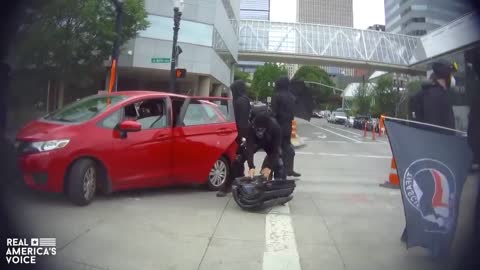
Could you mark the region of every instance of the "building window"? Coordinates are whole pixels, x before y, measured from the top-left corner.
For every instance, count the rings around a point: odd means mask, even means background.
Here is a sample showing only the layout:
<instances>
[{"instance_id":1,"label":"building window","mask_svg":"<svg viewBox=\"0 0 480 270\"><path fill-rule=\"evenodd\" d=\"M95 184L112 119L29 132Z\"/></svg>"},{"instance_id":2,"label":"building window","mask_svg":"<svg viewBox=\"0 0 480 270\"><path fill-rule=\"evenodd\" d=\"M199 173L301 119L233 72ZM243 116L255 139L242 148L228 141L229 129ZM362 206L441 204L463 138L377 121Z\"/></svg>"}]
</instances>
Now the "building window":
<instances>
[{"instance_id":1,"label":"building window","mask_svg":"<svg viewBox=\"0 0 480 270\"><path fill-rule=\"evenodd\" d=\"M415 31L411 31L406 34L409 35L418 36L422 36L428 33L427 32L426 30L413 30Z\"/></svg>"},{"instance_id":2,"label":"building window","mask_svg":"<svg viewBox=\"0 0 480 270\"><path fill-rule=\"evenodd\" d=\"M178 36L178 42L189 43L199 45L207 46L211 47L213 40L213 26L206 24L188 21L189 20L181 20L180 30ZM173 31L172 27L173 23L173 19L170 17L165 17L154 15L148 15L148 19L150 23L150 27L145 30L140 32L138 36L149 38L167 40L172 40L173 36Z\"/></svg>"}]
</instances>

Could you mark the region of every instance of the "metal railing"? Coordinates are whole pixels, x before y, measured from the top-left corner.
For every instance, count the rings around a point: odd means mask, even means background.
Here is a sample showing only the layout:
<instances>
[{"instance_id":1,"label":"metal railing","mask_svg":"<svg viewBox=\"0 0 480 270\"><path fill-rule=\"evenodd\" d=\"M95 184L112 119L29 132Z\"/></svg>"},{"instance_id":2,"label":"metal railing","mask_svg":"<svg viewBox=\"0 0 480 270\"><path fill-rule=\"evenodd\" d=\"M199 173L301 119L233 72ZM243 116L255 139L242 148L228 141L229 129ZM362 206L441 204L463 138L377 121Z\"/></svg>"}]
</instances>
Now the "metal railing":
<instances>
[{"instance_id":1,"label":"metal railing","mask_svg":"<svg viewBox=\"0 0 480 270\"><path fill-rule=\"evenodd\" d=\"M416 49L422 46L421 39L417 37L369 30L363 30L345 27L300 23L289 23L251 20L241 20L239 27L239 53L245 53L284 54L341 59L400 66L409 66Z\"/></svg>"}]
</instances>

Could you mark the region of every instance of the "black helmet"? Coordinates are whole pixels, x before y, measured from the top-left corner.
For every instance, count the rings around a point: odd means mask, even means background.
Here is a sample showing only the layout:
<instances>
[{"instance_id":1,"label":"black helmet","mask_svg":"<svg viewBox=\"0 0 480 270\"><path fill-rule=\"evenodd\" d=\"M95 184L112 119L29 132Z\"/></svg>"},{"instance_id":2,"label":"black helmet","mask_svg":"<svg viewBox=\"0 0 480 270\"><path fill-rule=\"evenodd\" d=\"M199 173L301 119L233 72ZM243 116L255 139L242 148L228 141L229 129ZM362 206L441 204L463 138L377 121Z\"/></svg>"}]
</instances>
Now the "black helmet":
<instances>
[{"instance_id":1,"label":"black helmet","mask_svg":"<svg viewBox=\"0 0 480 270\"><path fill-rule=\"evenodd\" d=\"M236 80L231 84L230 88L232 92L233 97L238 97L246 94L246 87L247 89L245 82L241 80Z\"/></svg>"},{"instance_id":2,"label":"black helmet","mask_svg":"<svg viewBox=\"0 0 480 270\"><path fill-rule=\"evenodd\" d=\"M454 62L453 64L449 62L442 59L439 60L432 63L432 69L437 78L444 79L450 79L451 75L455 72L457 71L457 66Z\"/></svg>"},{"instance_id":3,"label":"black helmet","mask_svg":"<svg viewBox=\"0 0 480 270\"><path fill-rule=\"evenodd\" d=\"M288 90L290 85L290 79L289 81L288 77L280 77L275 83L275 88L278 90Z\"/></svg>"}]
</instances>

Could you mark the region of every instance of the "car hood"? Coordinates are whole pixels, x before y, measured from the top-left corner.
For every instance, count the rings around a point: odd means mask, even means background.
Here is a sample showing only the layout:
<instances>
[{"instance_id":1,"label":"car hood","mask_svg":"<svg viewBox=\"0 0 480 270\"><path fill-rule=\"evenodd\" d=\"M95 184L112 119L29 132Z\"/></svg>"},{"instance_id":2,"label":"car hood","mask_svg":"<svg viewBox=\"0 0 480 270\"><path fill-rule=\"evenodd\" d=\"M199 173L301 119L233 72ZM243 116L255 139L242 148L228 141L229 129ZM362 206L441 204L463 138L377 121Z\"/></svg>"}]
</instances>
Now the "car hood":
<instances>
[{"instance_id":1,"label":"car hood","mask_svg":"<svg viewBox=\"0 0 480 270\"><path fill-rule=\"evenodd\" d=\"M345 116L335 115L336 118L340 118L347 119L347 117Z\"/></svg>"},{"instance_id":2,"label":"car hood","mask_svg":"<svg viewBox=\"0 0 480 270\"><path fill-rule=\"evenodd\" d=\"M74 126L70 124L65 124L57 122L50 122L42 120L37 120L31 122L26 125L17 133L16 138L18 140L30 141L43 140L60 139L65 137L70 129Z\"/></svg>"}]
</instances>

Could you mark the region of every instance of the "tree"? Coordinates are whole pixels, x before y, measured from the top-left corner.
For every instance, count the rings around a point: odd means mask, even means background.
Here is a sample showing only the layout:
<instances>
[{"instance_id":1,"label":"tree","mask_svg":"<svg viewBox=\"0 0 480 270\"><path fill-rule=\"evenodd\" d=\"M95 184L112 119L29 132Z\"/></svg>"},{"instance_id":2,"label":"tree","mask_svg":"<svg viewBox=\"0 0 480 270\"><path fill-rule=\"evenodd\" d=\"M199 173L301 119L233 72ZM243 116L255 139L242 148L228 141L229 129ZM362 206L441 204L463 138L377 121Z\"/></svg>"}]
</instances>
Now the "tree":
<instances>
[{"instance_id":1,"label":"tree","mask_svg":"<svg viewBox=\"0 0 480 270\"><path fill-rule=\"evenodd\" d=\"M388 115L392 116L397 115L398 111L398 107L400 99L400 95L399 90L394 88L392 76L386 75L379 78L376 85L373 89L373 96L374 104L372 107L372 115Z\"/></svg>"},{"instance_id":2,"label":"tree","mask_svg":"<svg viewBox=\"0 0 480 270\"><path fill-rule=\"evenodd\" d=\"M334 87L335 85L326 72L322 69L317 66L301 66L297 71L293 77L293 80L307 81L316 82ZM319 85L311 84L310 83L309 88L312 92L311 91L312 96L317 104L327 102L334 93L332 88L327 87Z\"/></svg>"},{"instance_id":3,"label":"tree","mask_svg":"<svg viewBox=\"0 0 480 270\"><path fill-rule=\"evenodd\" d=\"M112 52L113 43L116 38L115 25L116 11L112 0L47 0L38 1L27 10L27 20L22 22L19 29L17 44L16 61L18 66L44 72L48 77L57 81L59 89L63 89L70 80L82 81L82 77L89 77L91 73L99 70L103 65L103 61L108 59ZM148 27L147 14L145 10L143 0L125 0L123 4L124 16L122 30L120 34L121 40L120 45L135 37L138 32Z\"/></svg>"},{"instance_id":4,"label":"tree","mask_svg":"<svg viewBox=\"0 0 480 270\"><path fill-rule=\"evenodd\" d=\"M357 114L366 115L370 113L370 111L372 102L371 89L370 89L368 84L360 84L356 90L355 93L352 103L352 111L356 116Z\"/></svg>"},{"instance_id":5,"label":"tree","mask_svg":"<svg viewBox=\"0 0 480 270\"><path fill-rule=\"evenodd\" d=\"M247 84L251 84L250 73L246 72L243 71L238 68L236 68L234 72L234 80L242 80Z\"/></svg>"},{"instance_id":6,"label":"tree","mask_svg":"<svg viewBox=\"0 0 480 270\"><path fill-rule=\"evenodd\" d=\"M278 79L283 76L287 76L288 73L285 67L274 63L265 63L264 65L257 68L254 74L252 84L248 92L249 96L254 99L258 100L259 99L264 99L269 96L273 96L273 83Z\"/></svg>"}]
</instances>

